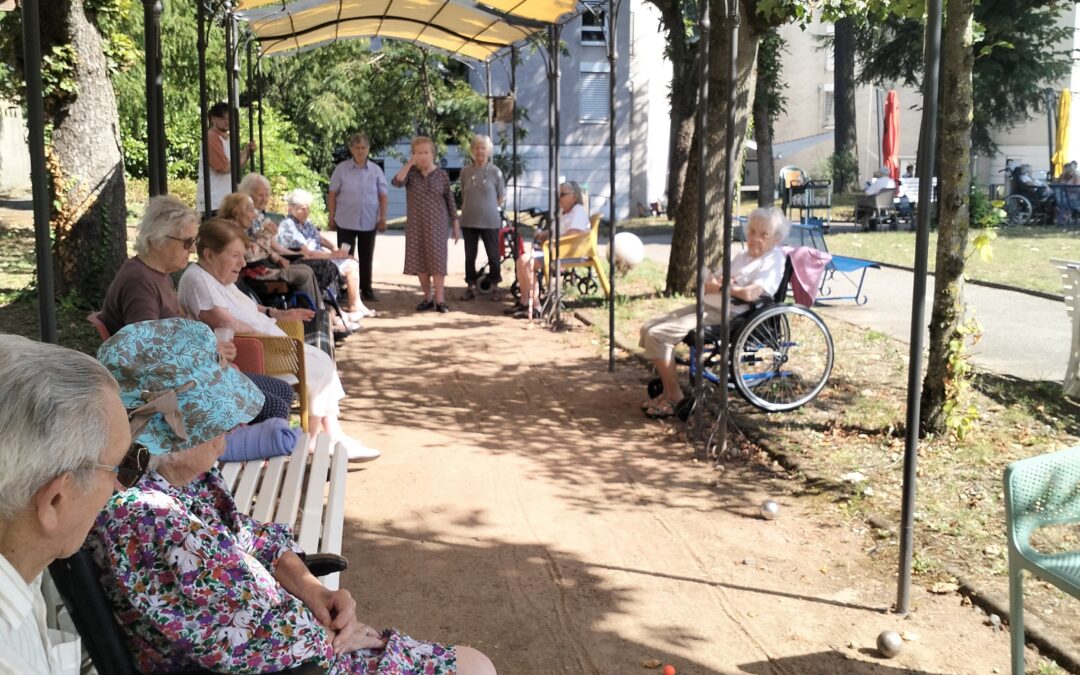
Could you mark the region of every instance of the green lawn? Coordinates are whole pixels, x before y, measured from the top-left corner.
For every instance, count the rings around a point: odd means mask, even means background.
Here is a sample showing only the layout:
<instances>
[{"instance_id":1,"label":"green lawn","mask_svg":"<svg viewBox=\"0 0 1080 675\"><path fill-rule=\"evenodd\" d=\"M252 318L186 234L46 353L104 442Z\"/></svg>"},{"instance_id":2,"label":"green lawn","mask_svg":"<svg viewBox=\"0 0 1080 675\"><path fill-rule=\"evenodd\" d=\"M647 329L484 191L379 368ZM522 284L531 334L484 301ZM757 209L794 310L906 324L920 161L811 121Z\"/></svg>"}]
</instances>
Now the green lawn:
<instances>
[{"instance_id":1,"label":"green lawn","mask_svg":"<svg viewBox=\"0 0 1080 675\"><path fill-rule=\"evenodd\" d=\"M1016 227L999 229L997 238L992 244L993 255L990 261L982 261L977 254L969 258L967 268L968 278L1058 294L1062 293L1061 280L1057 272L1048 262L1052 257L1080 261L1080 231L1064 231L1055 227ZM915 234L910 232L872 232L868 233L837 233L827 236L830 252L904 266L912 266L914 262ZM937 236L933 231L930 236L930 269L933 270Z\"/></svg>"}]
</instances>

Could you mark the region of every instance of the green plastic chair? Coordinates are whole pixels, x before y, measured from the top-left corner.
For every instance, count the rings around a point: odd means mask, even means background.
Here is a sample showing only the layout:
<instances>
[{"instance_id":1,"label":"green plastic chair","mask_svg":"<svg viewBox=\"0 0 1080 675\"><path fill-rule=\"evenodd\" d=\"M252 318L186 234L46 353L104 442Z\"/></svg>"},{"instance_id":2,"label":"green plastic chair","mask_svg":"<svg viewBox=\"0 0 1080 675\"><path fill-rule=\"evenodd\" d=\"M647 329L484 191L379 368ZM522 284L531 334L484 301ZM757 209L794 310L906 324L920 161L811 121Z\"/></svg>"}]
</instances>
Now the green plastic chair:
<instances>
[{"instance_id":1,"label":"green plastic chair","mask_svg":"<svg viewBox=\"0 0 1080 675\"><path fill-rule=\"evenodd\" d=\"M1080 599L1080 551L1049 554L1039 552L1030 545L1031 534L1040 527L1080 523L1080 446L1054 453L1021 460L1010 464L1005 470L1004 487L1009 566L1011 657L1013 675L1022 675L1024 671L1023 570L1027 570L1041 579Z\"/></svg>"}]
</instances>

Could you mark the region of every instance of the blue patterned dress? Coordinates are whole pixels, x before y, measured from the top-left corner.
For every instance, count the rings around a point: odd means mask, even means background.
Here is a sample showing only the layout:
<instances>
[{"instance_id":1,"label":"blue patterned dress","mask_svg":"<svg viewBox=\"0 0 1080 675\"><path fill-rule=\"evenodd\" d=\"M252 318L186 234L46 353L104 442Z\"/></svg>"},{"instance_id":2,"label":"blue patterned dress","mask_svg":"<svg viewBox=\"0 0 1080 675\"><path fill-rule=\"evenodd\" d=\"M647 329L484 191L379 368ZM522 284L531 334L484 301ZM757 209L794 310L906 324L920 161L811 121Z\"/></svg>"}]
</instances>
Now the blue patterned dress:
<instances>
[{"instance_id":1,"label":"blue patterned dress","mask_svg":"<svg viewBox=\"0 0 1080 675\"><path fill-rule=\"evenodd\" d=\"M286 525L257 522L238 511L228 488L216 468L178 489L154 471L148 472L134 488L115 493L96 522L86 543L102 573L102 584L127 637L129 647L143 672L168 672L199 667L225 673L269 673L308 663L317 663L331 674L448 675L457 672L454 647L415 640L392 629L382 633L387 642L385 649L366 649L335 655L325 630L302 602L287 592L273 577L274 564L285 551L301 552Z\"/></svg>"}]
</instances>

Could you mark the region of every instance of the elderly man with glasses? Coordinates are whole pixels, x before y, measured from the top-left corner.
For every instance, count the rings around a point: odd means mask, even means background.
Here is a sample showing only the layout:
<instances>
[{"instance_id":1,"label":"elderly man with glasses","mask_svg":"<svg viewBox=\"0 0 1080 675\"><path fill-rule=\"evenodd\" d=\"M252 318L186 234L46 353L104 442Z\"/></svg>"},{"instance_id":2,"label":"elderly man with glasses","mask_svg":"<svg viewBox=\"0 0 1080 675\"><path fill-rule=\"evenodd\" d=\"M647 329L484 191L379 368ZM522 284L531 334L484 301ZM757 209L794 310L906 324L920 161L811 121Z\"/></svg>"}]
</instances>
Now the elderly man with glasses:
<instances>
[{"instance_id":1,"label":"elderly man with glasses","mask_svg":"<svg viewBox=\"0 0 1080 675\"><path fill-rule=\"evenodd\" d=\"M147 452L130 451L131 433L116 381L100 363L79 352L10 335L0 335L0 436L0 673L78 673L81 656L78 638L45 630L45 602L40 591L41 574L53 560L70 556L80 548L97 515L118 486L133 485L146 468Z\"/></svg>"}]
</instances>

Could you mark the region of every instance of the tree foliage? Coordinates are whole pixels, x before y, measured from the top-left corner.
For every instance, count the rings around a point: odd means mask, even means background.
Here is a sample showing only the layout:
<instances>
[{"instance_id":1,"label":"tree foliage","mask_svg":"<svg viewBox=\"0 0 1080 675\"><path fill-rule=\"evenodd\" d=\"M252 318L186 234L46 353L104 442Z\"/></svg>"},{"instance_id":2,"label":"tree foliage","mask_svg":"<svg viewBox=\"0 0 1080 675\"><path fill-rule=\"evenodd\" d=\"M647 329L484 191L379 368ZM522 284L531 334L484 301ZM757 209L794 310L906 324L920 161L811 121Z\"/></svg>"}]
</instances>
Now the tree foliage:
<instances>
[{"instance_id":1,"label":"tree foliage","mask_svg":"<svg viewBox=\"0 0 1080 675\"><path fill-rule=\"evenodd\" d=\"M1007 129L1028 119L1036 112L1044 110L1042 89L1067 75L1072 65L1073 53L1064 45L1071 42L1073 28L1058 26L1061 12L1075 0L982 0L974 7L975 31L972 47L974 54L973 85L975 105L973 118L972 145L976 152L989 154L995 151L992 129ZM870 23L865 30L857 32L856 40L862 66L859 75L860 81L867 83L885 83L899 80L910 86L921 85L923 67L922 46L924 23L921 18L889 15L883 21Z\"/></svg>"},{"instance_id":2,"label":"tree foliage","mask_svg":"<svg viewBox=\"0 0 1080 675\"><path fill-rule=\"evenodd\" d=\"M486 113L486 99L469 85L465 66L446 57L407 43L386 42L378 52L370 52L366 41L337 43L285 58L276 58L265 64L267 101L282 111L295 125L301 145L314 167L330 166L332 149L345 143L349 134L361 130L370 137L373 152L381 152L401 140L420 133L431 136L440 148L452 143L467 144L473 128Z\"/></svg>"}]
</instances>

